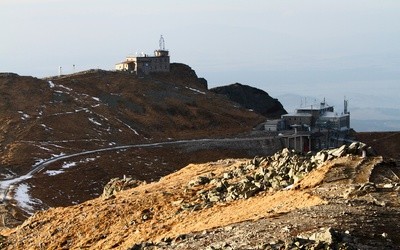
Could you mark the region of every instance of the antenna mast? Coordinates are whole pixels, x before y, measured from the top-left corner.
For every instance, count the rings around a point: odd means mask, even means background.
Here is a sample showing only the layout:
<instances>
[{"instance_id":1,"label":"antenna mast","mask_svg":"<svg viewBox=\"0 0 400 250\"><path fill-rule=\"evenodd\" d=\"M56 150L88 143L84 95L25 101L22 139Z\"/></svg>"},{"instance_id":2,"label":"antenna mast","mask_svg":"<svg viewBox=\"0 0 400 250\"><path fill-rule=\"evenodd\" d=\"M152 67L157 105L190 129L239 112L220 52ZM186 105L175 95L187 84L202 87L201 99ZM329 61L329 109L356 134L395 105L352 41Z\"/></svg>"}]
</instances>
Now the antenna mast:
<instances>
[{"instance_id":1,"label":"antenna mast","mask_svg":"<svg viewBox=\"0 0 400 250\"><path fill-rule=\"evenodd\" d=\"M161 35L159 42L159 46L160 50L165 50L165 42L163 36Z\"/></svg>"}]
</instances>

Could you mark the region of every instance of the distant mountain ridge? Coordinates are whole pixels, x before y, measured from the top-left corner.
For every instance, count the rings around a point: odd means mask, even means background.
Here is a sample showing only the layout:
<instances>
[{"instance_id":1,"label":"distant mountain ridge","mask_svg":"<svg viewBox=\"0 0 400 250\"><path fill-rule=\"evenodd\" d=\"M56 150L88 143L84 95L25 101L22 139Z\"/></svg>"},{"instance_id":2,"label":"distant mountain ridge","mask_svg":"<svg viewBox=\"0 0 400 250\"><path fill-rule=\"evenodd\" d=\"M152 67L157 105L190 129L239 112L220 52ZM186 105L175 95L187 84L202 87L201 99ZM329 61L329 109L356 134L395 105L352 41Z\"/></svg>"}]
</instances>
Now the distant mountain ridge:
<instances>
[{"instance_id":1,"label":"distant mountain ridge","mask_svg":"<svg viewBox=\"0 0 400 250\"><path fill-rule=\"evenodd\" d=\"M262 90L249 86L238 83L229 85L210 89L213 92L227 96L231 100L238 103L246 108L251 109L260 114L268 118L274 118L272 119L280 118L282 115L287 113L280 102L276 99L271 97L268 93Z\"/></svg>"}]
</instances>

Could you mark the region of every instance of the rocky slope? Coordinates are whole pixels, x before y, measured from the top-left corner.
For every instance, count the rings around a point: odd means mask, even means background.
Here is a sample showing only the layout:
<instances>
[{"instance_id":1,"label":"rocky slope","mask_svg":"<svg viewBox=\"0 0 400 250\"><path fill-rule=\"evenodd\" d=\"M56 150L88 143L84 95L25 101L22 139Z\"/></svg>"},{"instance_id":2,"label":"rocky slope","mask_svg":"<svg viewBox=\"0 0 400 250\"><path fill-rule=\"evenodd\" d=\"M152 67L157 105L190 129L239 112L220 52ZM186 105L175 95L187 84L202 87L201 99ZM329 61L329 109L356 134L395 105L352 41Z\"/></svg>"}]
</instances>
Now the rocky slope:
<instances>
[{"instance_id":1,"label":"rocky slope","mask_svg":"<svg viewBox=\"0 0 400 250\"><path fill-rule=\"evenodd\" d=\"M269 157L259 157L252 159L230 159L196 165L192 164L173 174L163 177L160 181L146 184L126 178L112 181L106 188L102 197L75 206L64 208L54 208L35 214L19 227L2 231L2 247L10 249L223 249L317 249L398 249L400 242L400 227L397 220L391 219L400 216L399 187L399 165L384 162L381 156L360 157L363 145L354 144L349 147L323 151L315 155L302 155L285 149ZM123 190L129 186L134 188Z\"/></svg>"},{"instance_id":2,"label":"rocky slope","mask_svg":"<svg viewBox=\"0 0 400 250\"><path fill-rule=\"evenodd\" d=\"M272 98L269 94L262 90L250 86L239 84L241 83L236 83L226 86L218 87L210 89L212 91L218 94L226 96L231 100L237 103L246 108L251 109L260 114L268 118L273 119L280 118L282 114L286 114L287 113L280 102L276 99Z\"/></svg>"},{"instance_id":3,"label":"rocky slope","mask_svg":"<svg viewBox=\"0 0 400 250\"><path fill-rule=\"evenodd\" d=\"M64 76L41 79L7 73L0 74L0 161L0 179L4 180L27 174L36 165L49 159L91 150L116 147L120 145L145 144L162 141L172 141L184 139L227 137L249 131L265 118L207 90L207 82L196 74L189 66L182 64L171 64L171 73L162 73L140 78L128 73L93 70ZM47 168L24 180L24 185L16 186L15 194L28 195L35 197L26 206L33 210L51 206L70 205L98 196L102 188L111 178L120 177L127 174L143 180L150 181L175 171L192 162L204 162L227 157L246 157L248 152L241 150L223 150L208 152L204 149L179 154L179 150L159 146L152 148L140 147L129 150L124 149L88 154L50 164Z\"/></svg>"}]
</instances>

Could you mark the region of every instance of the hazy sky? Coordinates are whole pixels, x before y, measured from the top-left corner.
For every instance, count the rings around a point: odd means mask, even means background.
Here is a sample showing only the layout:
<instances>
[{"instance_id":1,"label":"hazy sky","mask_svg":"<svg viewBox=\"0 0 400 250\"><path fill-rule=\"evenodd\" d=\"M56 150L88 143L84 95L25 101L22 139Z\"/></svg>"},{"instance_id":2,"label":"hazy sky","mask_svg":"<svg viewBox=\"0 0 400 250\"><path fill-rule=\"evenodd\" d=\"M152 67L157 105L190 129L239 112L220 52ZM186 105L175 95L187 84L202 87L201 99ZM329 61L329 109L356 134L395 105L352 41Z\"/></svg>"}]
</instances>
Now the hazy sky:
<instances>
[{"instance_id":1,"label":"hazy sky","mask_svg":"<svg viewBox=\"0 0 400 250\"><path fill-rule=\"evenodd\" d=\"M92 68L111 69L128 55L137 52L152 53L157 48L160 35L164 36L167 48L170 52L172 61L186 63L196 70L197 74L208 79L210 87L237 82L256 86L274 94L282 94L287 90L282 87L340 83L371 81L377 82L386 81L391 82L400 80L400 1L395 0L217 0L186 1L180 0L139 1L132 0L0 0L0 71L41 77L57 74L60 65L65 73L71 73L73 63L78 71Z\"/></svg>"}]
</instances>

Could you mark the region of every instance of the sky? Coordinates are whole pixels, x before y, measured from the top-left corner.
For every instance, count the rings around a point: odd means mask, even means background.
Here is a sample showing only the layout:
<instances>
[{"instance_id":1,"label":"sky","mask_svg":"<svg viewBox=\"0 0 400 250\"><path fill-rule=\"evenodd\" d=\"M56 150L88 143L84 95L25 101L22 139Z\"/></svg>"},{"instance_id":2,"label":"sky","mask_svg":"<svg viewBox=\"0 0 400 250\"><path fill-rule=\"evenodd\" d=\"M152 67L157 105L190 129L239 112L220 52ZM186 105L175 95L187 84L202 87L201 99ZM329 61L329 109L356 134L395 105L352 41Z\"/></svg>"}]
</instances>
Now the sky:
<instances>
[{"instance_id":1,"label":"sky","mask_svg":"<svg viewBox=\"0 0 400 250\"><path fill-rule=\"evenodd\" d=\"M307 96L318 98L328 96L340 104L345 95L354 108L390 108L398 110L391 118L400 115L400 56L400 0L219 0L161 0L138 1L134 0L0 0L0 72L11 72L39 77L57 75L60 65L65 74L72 73L74 64L76 71L98 68L112 70L116 63L124 60L127 55L143 52L150 54L157 48L160 35L164 36L166 48L170 51L171 61L188 64L202 77L208 79L209 88L238 82L262 89L274 97L284 100L288 109L292 109L289 99Z\"/></svg>"}]
</instances>

